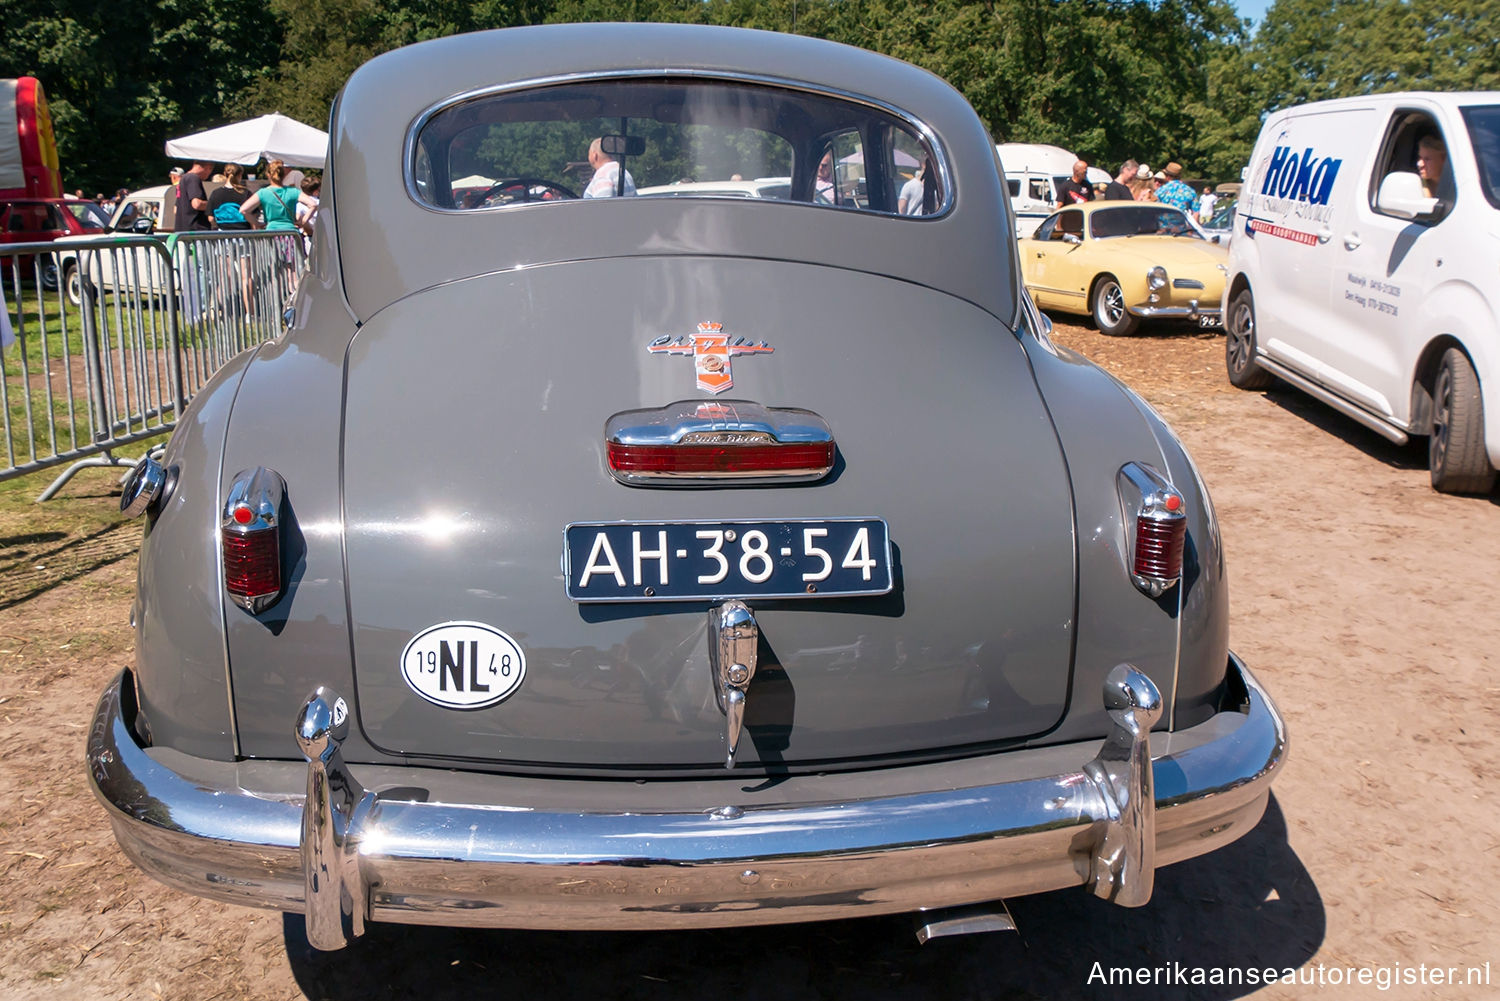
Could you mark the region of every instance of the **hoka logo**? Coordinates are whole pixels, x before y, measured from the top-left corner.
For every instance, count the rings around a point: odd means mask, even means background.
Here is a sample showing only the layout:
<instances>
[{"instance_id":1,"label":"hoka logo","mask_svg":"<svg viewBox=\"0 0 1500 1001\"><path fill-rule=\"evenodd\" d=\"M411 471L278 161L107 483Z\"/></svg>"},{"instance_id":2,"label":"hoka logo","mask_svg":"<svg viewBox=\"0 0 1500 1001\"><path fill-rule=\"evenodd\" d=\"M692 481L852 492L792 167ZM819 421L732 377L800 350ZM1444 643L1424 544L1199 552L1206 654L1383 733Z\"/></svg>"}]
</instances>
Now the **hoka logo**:
<instances>
[{"instance_id":1,"label":"hoka logo","mask_svg":"<svg viewBox=\"0 0 1500 1001\"><path fill-rule=\"evenodd\" d=\"M1299 157L1289 146L1281 145L1276 147L1269 160L1260 194L1304 202L1314 205L1327 205L1342 159L1315 156L1312 148L1306 148Z\"/></svg>"}]
</instances>

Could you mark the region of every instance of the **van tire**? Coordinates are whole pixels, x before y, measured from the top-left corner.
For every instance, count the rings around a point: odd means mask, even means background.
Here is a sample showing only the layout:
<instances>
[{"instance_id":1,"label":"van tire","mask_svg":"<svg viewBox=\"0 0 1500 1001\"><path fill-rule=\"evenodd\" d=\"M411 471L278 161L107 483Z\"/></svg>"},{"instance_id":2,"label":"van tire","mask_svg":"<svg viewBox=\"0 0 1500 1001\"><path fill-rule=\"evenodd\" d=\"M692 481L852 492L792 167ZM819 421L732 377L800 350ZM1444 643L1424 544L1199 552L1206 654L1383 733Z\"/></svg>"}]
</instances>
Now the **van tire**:
<instances>
[{"instance_id":1,"label":"van tire","mask_svg":"<svg viewBox=\"0 0 1500 1001\"><path fill-rule=\"evenodd\" d=\"M1433 413L1429 444L1429 464L1432 486L1440 492L1460 494L1487 494L1494 488L1496 471L1489 462L1485 447L1483 425L1483 403L1478 379L1465 352L1451 347L1445 352L1433 386Z\"/></svg>"},{"instance_id":2,"label":"van tire","mask_svg":"<svg viewBox=\"0 0 1500 1001\"><path fill-rule=\"evenodd\" d=\"M1138 318L1130 314L1126 308L1123 291L1114 275L1106 274L1096 279L1091 300L1091 310L1096 327L1103 334L1110 336L1126 336L1134 332L1138 325Z\"/></svg>"},{"instance_id":3,"label":"van tire","mask_svg":"<svg viewBox=\"0 0 1500 1001\"><path fill-rule=\"evenodd\" d=\"M1231 301L1225 325L1225 361L1228 380L1235 387L1247 390L1267 389L1274 381L1274 376L1255 362L1257 343L1255 333L1255 317L1253 296L1249 288L1239 291Z\"/></svg>"}]
</instances>

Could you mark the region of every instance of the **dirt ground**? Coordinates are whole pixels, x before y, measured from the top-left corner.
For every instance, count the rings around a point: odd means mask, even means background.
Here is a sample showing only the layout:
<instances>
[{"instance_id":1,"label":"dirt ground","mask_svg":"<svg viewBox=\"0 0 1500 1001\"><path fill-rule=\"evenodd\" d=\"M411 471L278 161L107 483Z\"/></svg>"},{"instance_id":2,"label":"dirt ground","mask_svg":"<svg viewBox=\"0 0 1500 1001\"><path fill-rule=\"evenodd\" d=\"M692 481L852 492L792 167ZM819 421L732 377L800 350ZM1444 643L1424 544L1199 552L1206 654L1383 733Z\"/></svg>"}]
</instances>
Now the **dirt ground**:
<instances>
[{"instance_id":1,"label":"dirt ground","mask_svg":"<svg viewBox=\"0 0 1500 1001\"><path fill-rule=\"evenodd\" d=\"M1150 906L1125 911L1073 890L1011 901L1020 931L915 943L909 917L874 918L798 927L667 934L470 932L382 926L341 955L310 952L297 919L194 899L154 883L125 862L85 781L82 743L98 691L131 653L127 620L140 527L111 519L113 476L93 470L65 490L75 508L99 511L95 527L49 530L23 514L0 519L0 998L100 999L627 998L1015 999L1123 996L1147 998L1491 998L1500 996L1500 793L1500 614L1500 498L1441 497L1430 489L1420 446L1399 449L1290 389L1244 394L1224 381L1221 337L1180 328L1109 340L1090 329L1059 324L1056 339L1087 354L1144 394L1169 419L1197 459L1219 510L1232 580L1232 643L1279 701L1291 733L1291 755L1264 820L1245 838L1218 853L1161 870ZM1103 970L1125 967L1192 968L1297 968L1308 984L1102 987ZM1431 968L1481 968L1490 986L1434 984ZM1424 976L1428 982L1381 991L1381 976Z\"/></svg>"}]
</instances>

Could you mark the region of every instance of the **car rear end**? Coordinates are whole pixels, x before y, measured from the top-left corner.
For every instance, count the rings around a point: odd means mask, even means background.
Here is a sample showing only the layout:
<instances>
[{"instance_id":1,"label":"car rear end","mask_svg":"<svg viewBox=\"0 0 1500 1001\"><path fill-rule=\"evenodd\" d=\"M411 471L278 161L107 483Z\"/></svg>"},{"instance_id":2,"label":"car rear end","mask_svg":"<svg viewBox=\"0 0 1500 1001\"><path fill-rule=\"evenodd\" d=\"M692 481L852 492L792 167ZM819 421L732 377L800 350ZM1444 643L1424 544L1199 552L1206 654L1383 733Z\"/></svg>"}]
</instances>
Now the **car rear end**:
<instances>
[{"instance_id":1,"label":"car rear end","mask_svg":"<svg viewBox=\"0 0 1500 1001\"><path fill-rule=\"evenodd\" d=\"M1285 746L1275 707L1227 649L1227 600L1214 515L1191 464L1155 414L1101 372L1055 350L1019 295L1004 192L985 130L956 94L934 78L875 56L807 40L658 26L556 28L445 40L374 60L341 95L324 221L288 336L221 371L161 460L126 491L152 517L142 558L137 665L106 692L89 747L96 785L125 847L145 869L196 894L306 912L314 945L335 949L368 920L530 927L700 927L942 908L1081 883L1124 905L1148 900L1156 867L1238 838L1257 820ZM744 175L790 176L790 199L616 197L463 209L445 179L467 175L555 178L597 131L640 188L684 173L664 152L681 132L718 137L694 162L729 174L723 150L749 158ZM907 143L934 163L935 213L897 216L895 156ZM474 164L471 153L520 148L501 139L549 135L556 160ZM818 163L860 153L862 181L820 198ZM683 69L666 78L615 65L625 42ZM477 91L499 56L522 83ZM598 69L556 83L557 50ZM882 102L892 71L917 114ZM836 66L818 86L799 76L810 60ZM432 98L410 95L409 81L432 76ZM1153 727L1172 735L1153 768Z\"/></svg>"}]
</instances>

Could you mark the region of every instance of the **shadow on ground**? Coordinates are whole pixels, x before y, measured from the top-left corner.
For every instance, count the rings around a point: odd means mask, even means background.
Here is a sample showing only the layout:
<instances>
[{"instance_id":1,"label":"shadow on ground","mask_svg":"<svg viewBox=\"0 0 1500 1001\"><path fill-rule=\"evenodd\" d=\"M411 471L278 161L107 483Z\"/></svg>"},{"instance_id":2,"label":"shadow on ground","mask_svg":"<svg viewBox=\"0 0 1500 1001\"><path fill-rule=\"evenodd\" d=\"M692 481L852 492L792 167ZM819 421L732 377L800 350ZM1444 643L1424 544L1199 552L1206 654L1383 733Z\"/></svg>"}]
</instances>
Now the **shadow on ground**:
<instances>
[{"instance_id":1,"label":"shadow on ground","mask_svg":"<svg viewBox=\"0 0 1500 1001\"><path fill-rule=\"evenodd\" d=\"M103 567L133 555L138 551L141 540L140 525L130 522L117 522L83 536L73 536L60 532L42 532L0 539L0 610L22 603L63 584L86 576Z\"/></svg>"},{"instance_id":2,"label":"shadow on ground","mask_svg":"<svg viewBox=\"0 0 1500 1001\"><path fill-rule=\"evenodd\" d=\"M1117 967L1300 967L1316 953L1325 934L1325 912L1316 885L1288 844L1285 821L1274 798L1257 828L1221 851L1160 870L1152 903L1135 911L1120 908L1074 890L1016 899L1009 905L1021 931L949 938L918 946L909 915L788 926L683 932L585 933L454 930L377 924L366 937L340 953L318 953L308 947L300 915L285 921L287 953L296 982L308 998L452 1001L491 997L593 1001L598 998L858 999L862 1001L1065 998L1118 996L1225 1001L1254 992L1253 986L1155 986L1122 991L1089 976Z\"/></svg>"},{"instance_id":3,"label":"shadow on ground","mask_svg":"<svg viewBox=\"0 0 1500 1001\"><path fill-rule=\"evenodd\" d=\"M1390 468L1406 470L1426 469L1427 465L1427 441L1425 437L1415 438L1406 445L1397 445L1370 429L1314 398L1284 383L1279 382L1265 391L1265 398L1280 408L1330 435L1340 439Z\"/></svg>"}]
</instances>

